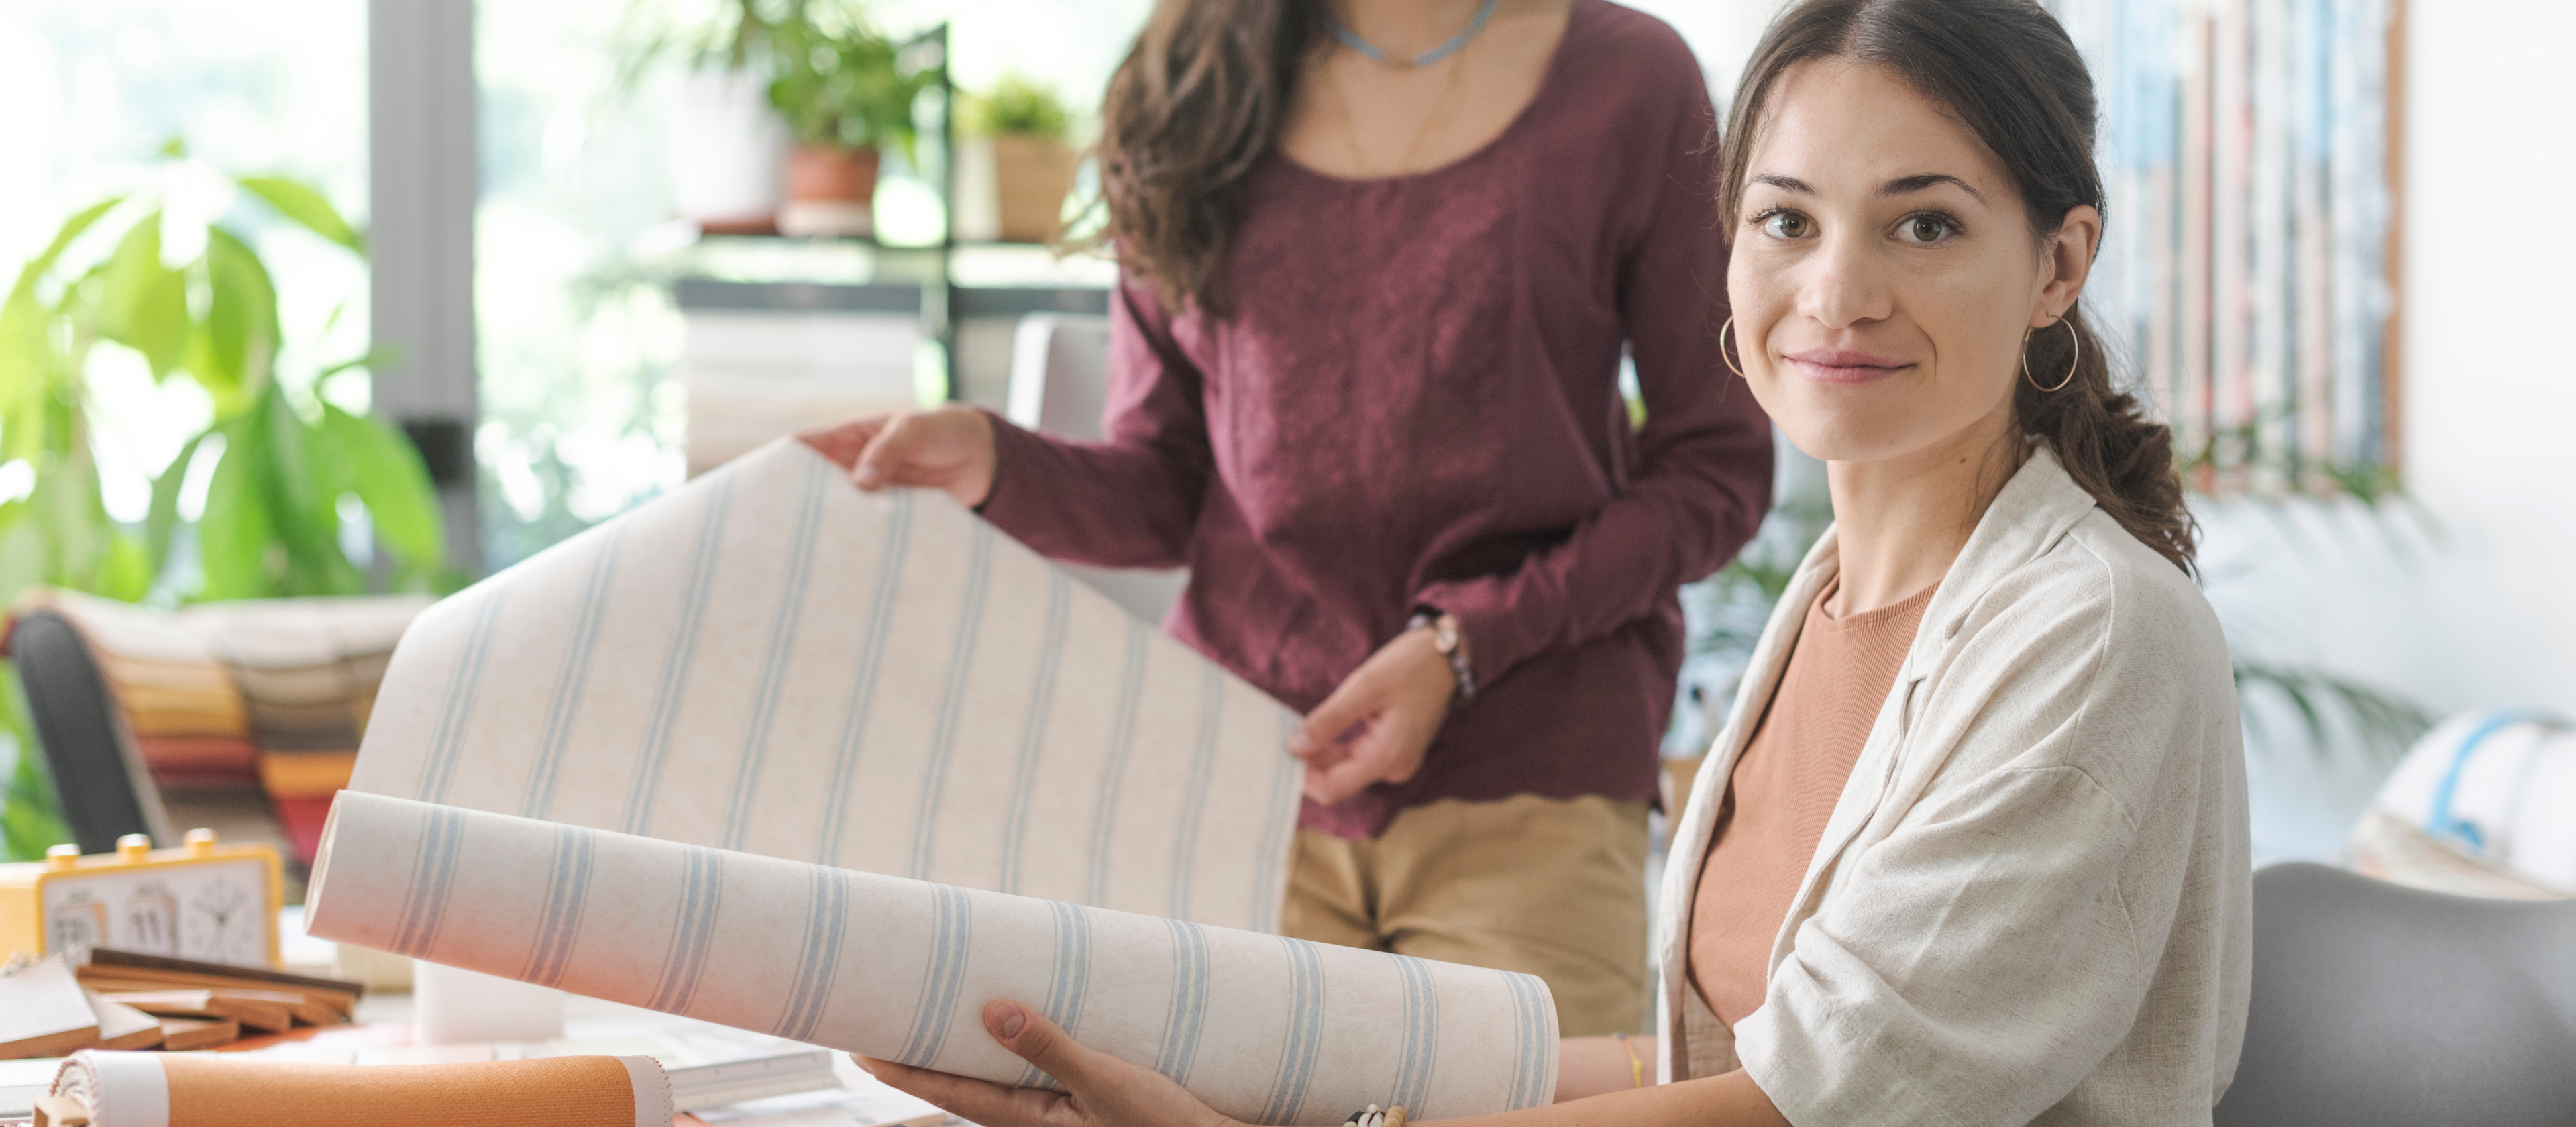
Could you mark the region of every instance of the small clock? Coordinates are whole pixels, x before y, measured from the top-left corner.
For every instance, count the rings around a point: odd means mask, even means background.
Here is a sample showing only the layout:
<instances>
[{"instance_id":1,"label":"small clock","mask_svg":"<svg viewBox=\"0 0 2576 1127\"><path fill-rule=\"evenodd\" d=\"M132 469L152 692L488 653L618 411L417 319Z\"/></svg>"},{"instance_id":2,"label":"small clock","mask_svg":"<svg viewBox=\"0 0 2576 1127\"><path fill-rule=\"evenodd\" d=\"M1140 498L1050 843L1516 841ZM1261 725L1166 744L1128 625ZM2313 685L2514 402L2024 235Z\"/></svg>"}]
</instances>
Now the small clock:
<instances>
[{"instance_id":1,"label":"small clock","mask_svg":"<svg viewBox=\"0 0 2576 1127\"><path fill-rule=\"evenodd\" d=\"M54 846L42 863L0 865L0 949L41 955L88 945L238 966L279 966L278 910L282 900L282 870L278 853L268 845L221 845L211 830L190 830L180 848L155 850L141 833L120 838L117 853L82 857L71 845Z\"/></svg>"}]
</instances>

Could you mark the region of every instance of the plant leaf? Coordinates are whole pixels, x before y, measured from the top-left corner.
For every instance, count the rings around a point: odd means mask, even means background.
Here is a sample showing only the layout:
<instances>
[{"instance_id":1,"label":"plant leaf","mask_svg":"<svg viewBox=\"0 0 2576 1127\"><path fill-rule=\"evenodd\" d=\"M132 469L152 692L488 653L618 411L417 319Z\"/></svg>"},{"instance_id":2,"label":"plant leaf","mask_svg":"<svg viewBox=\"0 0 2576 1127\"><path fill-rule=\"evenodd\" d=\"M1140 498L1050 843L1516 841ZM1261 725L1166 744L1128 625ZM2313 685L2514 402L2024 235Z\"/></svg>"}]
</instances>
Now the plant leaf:
<instances>
[{"instance_id":1,"label":"plant leaf","mask_svg":"<svg viewBox=\"0 0 2576 1127\"><path fill-rule=\"evenodd\" d=\"M418 452L404 435L379 420L357 416L325 403L322 427L335 435L338 454L346 460L355 493L368 510L377 537L408 573L425 575L438 564L444 553L445 535L435 490Z\"/></svg>"},{"instance_id":2,"label":"plant leaf","mask_svg":"<svg viewBox=\"0 0 2576 1127\"><path fill-rule=\"evenodd\" d=\"M245 397L266 386L280 335L274 284L255 253L238 238L220 228L209 228L206 258L207 310L189 368L214 401L218 419L242 411Z\"/></svg>"},{"instance_id":3,"label":"plant leaf","mask_svg":"<svg viewBox=\"0 0 2576 1127\"><path fill-rule=\"evenodd\" d=\"M162 265L162 212L156 210L130 230L116 247L103 272L104 290L100 297L98 326L101 337L132 347L144 355L157 381L180 366L190 327L185 273Z\"/></svg>"},{"instance_id":4,"label":"plant leaf","mask_svg":"<svg viewBox=\"0 0 2576 1127\"><path fill-rule=\"evenodd\" d=\"M312 232L362 255L366 253L362 239L318 191L308 185L282 177L248 177L236 181L241 187L257 195L282 214Z\"/></svg>"},{"instance_id":5,"label":"plant leaf","mask_svg":"<svg viewBox=\"0 0 2576 1127\"><path fill-rule=\"evenodd\" d=\"M273 530L258 474L266 429L243 417L221 427L226 443L211 475L204 513L198 525L198 540L205 583L199 597L210 599L252 598L270 594L274 586L268 559Z\"/></svg>"},{"instance_id":6,"label":"plant leaf","mask_svg":"<svg viewBox=\"0 0 2576 1127\"><path fill-rule=\"evenodd\" d=\"M156 577L165 569L178 521L178 502L186 477L205 439L218 431L211 428L190 438L153 483L151 498L145 522L145 541L146 562L152 575Z\"/></svg>"}]
</instances>

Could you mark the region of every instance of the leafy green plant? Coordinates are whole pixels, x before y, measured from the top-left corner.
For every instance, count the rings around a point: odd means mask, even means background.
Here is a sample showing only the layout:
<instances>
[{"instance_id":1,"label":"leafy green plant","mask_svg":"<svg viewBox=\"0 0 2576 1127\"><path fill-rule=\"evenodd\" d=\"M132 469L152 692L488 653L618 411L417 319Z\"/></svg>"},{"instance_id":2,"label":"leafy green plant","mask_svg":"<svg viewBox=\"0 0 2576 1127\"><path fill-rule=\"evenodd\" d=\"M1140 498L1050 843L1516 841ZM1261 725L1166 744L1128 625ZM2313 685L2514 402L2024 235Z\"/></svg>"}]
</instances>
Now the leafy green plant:
<instances>
[{"instance_id":1,"label":"leafy green plant","mask_svg":"<svg viewBox=\"0 0 2576 1127\"><path fill-rule=\"evenodd\" d=\"M935 83L937 74L928 67L909 65L902 45L874 30L854 8L839 3L800 3L769 31L778 67L768 94L799 142L853 150L894 146L910 158L914 149L913 107L921 94Z\"/></svg>"},{"instance_id":2,"label":"leafy green plant","mask_svg":"<svg viewBox=\"0 0 2576 1127\"><path fill-rule=\"evenodd\" d=\"M711 18L675 19L664 1L634 0L627 18L621 22L617 49L619 86L632 91L649 69L676 56L692 69L738 71L770 68L774 58L776 28L795 17L805 0L720 0Z\"/></svg>"},{"instance_id":3,"label":"leafy green plant","mask_svg":"<svg viewBox=\"0 0 2576 1127\"><path fill-rule=\"evenodd\" d=\"M202 587L165 591L169 597L218 599L363 593L371 588L368 572L342 545L344 510L363 509L391 585L411 589L450 589L441 516L424 465L400 432L322 400L314 389L335 372L378 362L372 355L319 371L297 386L276 378L281 332L274 279L240 227L223 219L193 219L158 189L102 201L70 217L42 253L22 267L0 308L0 469L24 463L32 488L0 505L0 603L14 602L31 585L46 584L132 601L142 599L173 571L182 485L202 461L208 484L194 539ZM103 343L133 350L159 383L183 374L206 392L214 419L154 476L149 512L139 528L113 521L103 503L91 421L98 405L88 377L93 352ZM353 256L364 257L364 240L312 187L278 176L230 180L242 195ZM23 753L9 783L5 823L13 852L40 796ZM21 711L11 708L0 723L22 752L34 746ZM183 161L185 149L174 142L163 155Z\"/></svg>"},{"instance_id":4,"label":"leafy green plant","mask_svg":"<svg viewBox=\"0 0 2576 1127\"><path fill-rule=\"evenodd\" d=\"M1071 135L1071 115L1056 90L1015 73L1004 75L985 93L961 100L959 123L962 132L975 136L1022 134L1066 141Z\"/></svg>"}]
</instances>

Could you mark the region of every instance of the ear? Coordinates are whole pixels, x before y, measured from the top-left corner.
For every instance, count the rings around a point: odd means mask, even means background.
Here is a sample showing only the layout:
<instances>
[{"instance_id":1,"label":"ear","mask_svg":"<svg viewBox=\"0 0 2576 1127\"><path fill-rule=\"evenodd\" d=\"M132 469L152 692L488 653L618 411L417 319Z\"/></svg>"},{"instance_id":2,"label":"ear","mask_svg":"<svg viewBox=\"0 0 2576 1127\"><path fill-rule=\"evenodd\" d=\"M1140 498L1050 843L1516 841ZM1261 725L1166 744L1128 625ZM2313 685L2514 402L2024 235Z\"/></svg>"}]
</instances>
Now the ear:
<instances>
[{"instance_id":1,"label":"ear","mask_svg":"<svg viewBox=\"0 0 2576 1127\"><path fill-rule=\"evenodd\" d=\"M2072 309L2089 275L2104 225L2100 212L2090 205L2080 205L2069 210L2058 231L2043 244L2044 282L2036 296L2028 327L2039 329L2053 326Z\"/></svg>"}]
</instances>

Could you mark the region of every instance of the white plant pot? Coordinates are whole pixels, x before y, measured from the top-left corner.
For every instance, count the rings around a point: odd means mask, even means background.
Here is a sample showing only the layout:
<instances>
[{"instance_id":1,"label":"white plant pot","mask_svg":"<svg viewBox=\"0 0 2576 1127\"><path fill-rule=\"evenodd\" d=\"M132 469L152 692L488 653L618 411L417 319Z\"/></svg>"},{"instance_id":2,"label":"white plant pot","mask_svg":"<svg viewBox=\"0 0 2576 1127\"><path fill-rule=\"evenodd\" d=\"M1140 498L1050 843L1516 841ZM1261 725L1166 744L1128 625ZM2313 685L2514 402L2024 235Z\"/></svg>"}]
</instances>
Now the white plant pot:
<instances>
[{"instance_id":1,"label":"white plant pot","mask_svg":"<svg viewBox=\"0 0 2576 1127\"><path fill-rule=\"evenodd\" d=\"M690 73L683 78L667 146L675 209L682 218L713 226L767 224L775 218L782 198L782 177L790 139L788 126L768 101L766 77L752 72L710 70Z\"/></svg>"}]
</instances>

